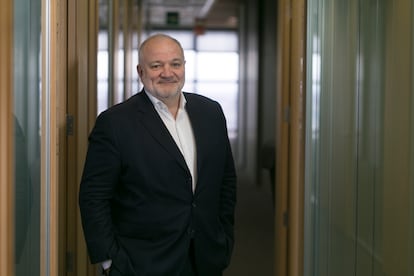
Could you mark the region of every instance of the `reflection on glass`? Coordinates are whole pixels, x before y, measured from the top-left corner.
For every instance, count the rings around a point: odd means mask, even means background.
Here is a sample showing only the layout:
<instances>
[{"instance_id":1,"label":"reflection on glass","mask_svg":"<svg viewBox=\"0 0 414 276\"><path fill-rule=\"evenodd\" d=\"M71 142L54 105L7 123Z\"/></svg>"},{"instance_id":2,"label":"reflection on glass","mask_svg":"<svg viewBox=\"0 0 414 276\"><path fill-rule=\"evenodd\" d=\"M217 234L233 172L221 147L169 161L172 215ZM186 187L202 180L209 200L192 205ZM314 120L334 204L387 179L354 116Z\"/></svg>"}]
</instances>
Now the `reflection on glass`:
<instances>
[{"instance_id":1,"label":"reflection on glass","mask_svg":"<svg viewBox=\"0 0 414 276\"><path fill-rule=\"evenodd\" d=\"M15 174L15 250L15 262L20 264L25 245L27 241L27 233L29 225L32 196L32 189L30 181L30 176L28 160L27 145L26 136L17 118L14 117L14 148L15 168L14 166Z\"/></svg>"},{"instance_id":2,"label":"reflection on glass","mask_svg":"<svg viewBox=\"0 0 414 276\"><path fill-rule=\"evenodd\" d=\"M41 96L40 81L40 38L41 0L14 0L14 89L13 93L14 99L14 130L15 190L15 272L15 276L40 275L40 126L40 102Z\"/></svg>"},{"instance_id":3,"label":"reflection on glass","mask_svg":"<svg viewBox=\"0 0 414 276\"><path fill-rule=\"evenodd\" d=\"M305 276L367 276L414 276L414 165L414 103L413 78L414 4L409 0L402 0L397 3L385 1L370 1L310 0L308 4L308 74L306 168L306 187L305 202L307 209L305 227Z\"/></svg>"}]
</instances>

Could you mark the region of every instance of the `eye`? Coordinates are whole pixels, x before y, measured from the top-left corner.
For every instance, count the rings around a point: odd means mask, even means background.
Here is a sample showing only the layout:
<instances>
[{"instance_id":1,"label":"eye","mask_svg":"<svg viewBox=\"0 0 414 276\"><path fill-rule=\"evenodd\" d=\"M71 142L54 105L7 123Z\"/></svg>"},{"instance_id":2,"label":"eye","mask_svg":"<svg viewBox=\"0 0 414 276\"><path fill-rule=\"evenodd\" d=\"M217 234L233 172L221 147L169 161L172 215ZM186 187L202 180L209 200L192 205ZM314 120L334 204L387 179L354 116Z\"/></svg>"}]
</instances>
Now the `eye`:
<instances>
[{"instance_id":1,"label":"eye","mask_svg":"<svg viewBox=\"0 0 414 276\"><path fill-rule=\"evenodd\" d=\"M173 64L172 62L172 67L176 68L180 68L182 65L182 63L180 62L174 62Z\"/></svg>"},{"instance_id":2,"label":"eye","mask_svg":"<svg viewBox=\"0 0 414 276\"><path fill-rule=\"evenodd\" d=\"M151 63L150 68L156 70L154 69L158 69L162 66L159 64L152 64Z\"/></svg>"}]
</instances>

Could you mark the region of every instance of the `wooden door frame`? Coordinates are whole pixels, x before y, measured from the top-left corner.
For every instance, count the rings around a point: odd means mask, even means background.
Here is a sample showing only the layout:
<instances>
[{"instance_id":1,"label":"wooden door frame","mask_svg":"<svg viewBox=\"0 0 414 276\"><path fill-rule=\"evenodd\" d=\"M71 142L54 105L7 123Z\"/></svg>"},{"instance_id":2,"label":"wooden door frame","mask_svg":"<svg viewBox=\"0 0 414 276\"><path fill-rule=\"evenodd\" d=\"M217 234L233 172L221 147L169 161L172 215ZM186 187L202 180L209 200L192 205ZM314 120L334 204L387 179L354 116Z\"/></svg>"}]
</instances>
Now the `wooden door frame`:
<instances>
[{"instance_id":1,"label":"wooden door frame","mask_svg":"<svg viewBox=\"0 0 414 276\"><path fill-rule=\"evenodd\" d=\"M41 256L40 275L64 275L66 268L65 218L66 170L66 126L67 60L66 56L67 50L67 33L66 0L42 0L41 4L42 24L41 30L42 38L42 105L41 109L42 125L41 148L41 223Z\"/></svg>"},{"instance_id":2,"label":"wooden door frame","mask_svg":"<svg viewBox=\"0 0 414 276\"><path fill-rule=\"evenodd\" d=\"M0 266L0 275L14 275L14 259L13 242L14 238L13 221L13 200L14 196L12 183L14 183L13 169L14 159L13 147L14 143L13 138L13 119L12 115L13 99L12 101L13 87L13 1L2 1L0 5L0 60L2 61L0 64L0 185Z\"/></svg>"},{"instance_id":3,"label":"wooden door frame","mask_svg":"<svg viewBox=\"0 0 414 276\"><path fill-rule=\"evenodd\" d=\"M97 0L84 1L80 0L66 0L68 17L67 52L68 61L67 66L67 119L69 123L68 128L66 149L67 173L65 180L67 184L66 203L66 242L67 270L65 275L88 276L96 275L96 266L90 264L83 235L78 204L78 194L80 181L87 149L88 135L96 119L97 59L97 35L98 21Z\"/></svg>"},{"instance_id":4,"label":"wooden door frame","mask_svg":"<svg viewBox=\"0 0 414 276\"><path fill-rule=\"evenodd\" d=\"M277 276L303 276L303 254L304 196L304 166L305 132L305 107L306 97L305 93L306 65L305 61L306 43L306 0L279 0L278 9L277 80L277 101L276 108L277 112L276 131L276 183L275 194L276 198L275 227L275 272Z\"/></svg>"}]
</instances>

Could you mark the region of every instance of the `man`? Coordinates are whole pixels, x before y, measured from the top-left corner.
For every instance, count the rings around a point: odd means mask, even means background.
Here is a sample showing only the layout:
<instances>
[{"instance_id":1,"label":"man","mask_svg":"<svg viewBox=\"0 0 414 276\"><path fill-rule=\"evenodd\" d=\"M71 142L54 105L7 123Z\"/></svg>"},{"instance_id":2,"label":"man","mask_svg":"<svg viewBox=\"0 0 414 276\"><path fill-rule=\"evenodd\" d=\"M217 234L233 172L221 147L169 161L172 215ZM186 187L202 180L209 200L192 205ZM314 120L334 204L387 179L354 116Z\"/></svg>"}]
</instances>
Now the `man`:
<instances>
[{"instance_id":1,"label":"man","mask_svg":"<svg viewBox=\"0 0 414 276\"><path fill-rule=\"evenodd\" d=\"M109 275L164 276L219 276L229 264L234 241L233 231L236 196L236 174L223 111L218 103L200 95L182 92L185 79L185 62L183 49L178 41L166 35L158 34L147 39L140 47L138 73L144 86L143 90L122 103L110 108L98 116L95 126L89 137L89 146L80 188L79 200L84 232L90 257L92 263L102 263Z\"/></svg>"}]
</instances>

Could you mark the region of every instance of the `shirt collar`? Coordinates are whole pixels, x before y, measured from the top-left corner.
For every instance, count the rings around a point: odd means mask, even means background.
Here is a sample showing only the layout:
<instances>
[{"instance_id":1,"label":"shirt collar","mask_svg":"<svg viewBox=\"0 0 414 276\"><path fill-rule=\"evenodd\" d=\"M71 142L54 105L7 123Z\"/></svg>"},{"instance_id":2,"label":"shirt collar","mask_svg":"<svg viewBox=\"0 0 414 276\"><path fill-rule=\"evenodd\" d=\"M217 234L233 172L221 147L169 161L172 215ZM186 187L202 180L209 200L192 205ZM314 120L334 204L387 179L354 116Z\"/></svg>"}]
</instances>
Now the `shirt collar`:
<instances>
[{"instance_id":1,"label":"shirt collar","mask_svg":"<svg viewBox=\"0 0 414 276\"><path fill-rule=\"evenodd\" d=\"M144 91L147 95L153 104L154 106L163 108L168 110L167 106L160 100L144 89ZM184 109L187 101L183 93L181 92L180 91L180 96L179 109Z\"/></svg>"}]
</instances>

